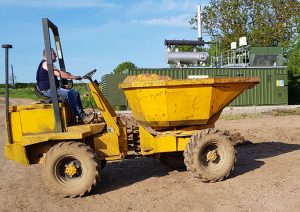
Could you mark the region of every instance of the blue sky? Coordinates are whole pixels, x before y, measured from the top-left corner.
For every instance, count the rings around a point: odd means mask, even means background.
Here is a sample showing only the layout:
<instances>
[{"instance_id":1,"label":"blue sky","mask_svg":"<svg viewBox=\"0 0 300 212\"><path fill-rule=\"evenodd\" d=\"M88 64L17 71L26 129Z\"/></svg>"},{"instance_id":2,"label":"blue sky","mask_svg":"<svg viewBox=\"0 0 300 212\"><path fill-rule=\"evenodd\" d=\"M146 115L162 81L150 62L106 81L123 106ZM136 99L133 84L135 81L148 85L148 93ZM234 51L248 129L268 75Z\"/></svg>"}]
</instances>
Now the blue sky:
<instances>
[{"instance_id":1,"label":"blue sky","mask_svg":"<svg viewBox=\"0 0 300 212\"><path fill-rule=\"evenodd\" d=\"M139 68L156 68L169 67L165 62L165 52L164 39L197 39L197 32L190 29L188 21L195 13L197 4L204 5L208 1L182 0L147 0L143 1L133 0L64 0L0 0L0 44L9 43L14 46L10 53L10 62L14 67L14 71L17 77L17 82L34 82L36 70L42 56L43 45L42 18L46 17L58 26L61 39L65 62L67 71L75 75L80 75L97 67L98 71L95 76L99 81L104 74L111 73L116 66L125 61L131 61ZM4 48L0 52L0 83L4 83Z\"/></svg>"}]
</instances>

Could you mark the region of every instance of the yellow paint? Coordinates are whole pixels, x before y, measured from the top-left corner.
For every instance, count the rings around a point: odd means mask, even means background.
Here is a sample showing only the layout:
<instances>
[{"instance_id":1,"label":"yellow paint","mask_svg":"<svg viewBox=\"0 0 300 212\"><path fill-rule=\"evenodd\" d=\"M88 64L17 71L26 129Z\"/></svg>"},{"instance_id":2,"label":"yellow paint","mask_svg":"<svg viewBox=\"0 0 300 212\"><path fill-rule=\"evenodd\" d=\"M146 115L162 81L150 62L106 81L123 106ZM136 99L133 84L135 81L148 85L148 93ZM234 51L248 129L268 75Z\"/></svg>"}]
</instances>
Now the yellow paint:
<instances>
[{"instance_id":1,"label":"yellow paint","mask_svg":"<svg viewBox=\"0 0 300 212\"><path fill-rule=\"evenodd\" d=\"M94 136L94 143L95 151L97 154L101 159L112 160L117 160L122 158L127 154L128 148L127 137L126 132L126 128L124 128L120 127L120 136L115 133L108 133L98 134Z\"/></svg>"},{"instance_id":2,"label":"yellow paint","mask_svg":"<svg viewBox=\"0 0 300 212\"><path fill-rule=\"evenodd\" d=\"M67 120L70 116L68 109L64 104L60 104L60 109L63 128L64 133L55 133L55 123L53 105L51 104L37 104L14 106L10 106L10 120L13 140L13 144L9 144L7 138L6 140L5 153L7 158L25 164L29 164L25 148L27 146L50 141L80 140L98 134L95 140L96 151L100 152L107 157L106 160L114 160L121 159L127 152L127 148L126 129L122 127L119 128L117 121L117 115L108 103L94 82L89 85L93 96L98 106L101 110L106 123L102 123L85 125L80 125L67 127ZM106 127L109 132L103 135L100 134ZM108 147L104 149L103 144Z\"/></svg>"},{"instance_id":3,"label":"yellow paint","mask_svg":"<svg viewBox=\"0 0 300 212\"><path fill-rule=\"evenodd\" d=\"M119 146L118 136L114 133L105 133L103 134L95 135L93 139L94 143L95 151L100 158L102 159L109 156L118 156L120 155Z\"/></svg>"},{"instance_id":4,"label":"yellow paint","mask_svg":"<svg viewBox=\"0 0 300 212\"><path fill-rule=\"evenodd\" d=\"M68 128L68 132L56 133L44 133L32 135L28 135L22 136L21 141L22 146L25 146L52 140L80 140L86 137L99 133L104 129L105 125L105 123L98 123L100 124L81 125L73 126Z\"/></svg>"},{"instance_id":5,"label":"yellow paint","mask_svg":"<svg viewBox=\"0 0 300 212\"><path fill-rule=\"evenodd\" d=\"M217 78L199 79L187 80L151 79L140 78L137 76L128 76L120 86L124 91L129 104L135 119L140 123L153 127L187 126L190 125L201 125L209 123L212 124L211 119L233 100L242 92L247 89L252 87L259 82L259 78Z\"/></svg>"},{"instance_id":6,"label":"yellow paint","mask_svg":"<svg viewBox=\"0 0 300 212\"><path fill-rule=\"evenodd\" d=\"M120 131L120 135L118 137L119 142L119 146L120 152L124 155L126 155L128 150L127 136L126 129L125 127L121 127L120 125L119 129Z\"/></svg>"},{"instance_id":7,"label":"yellow paint","mask_svg":"<svg viewBox=\"0 0 300 212\"><path fill-rule=\"evenodd\" d=\"M13 160L24 165L29 165L29 161L28 161L25 149L26 148L22 146L18 143L13 143L15 144L6 144L5 147L5 155L7 159L12 160Z\"/></svg>"},{"instance_id":8,"label":"yellow paint","mask_svg":"<svg viewBox=\"0 0 300 212\"><path fill-rule=\"evenodd\" d=\"M26 135L42 133L49 133L54 132L55 127L54 110L52 105L46 104L33 104L31 105L10 106L10 120L13 138L14 142L20 140L20 137ZM62 116L61 116L63 128L64 130L66 127L66 113L64 105L60 103L60 109Z\"/></svg>"},{"instance_id":9,"label":"yellow paint","mask_svg":"<svg viewBox=\"0 0 300 212\"><path fill-rule=\"evenodd\" d=\"M46 133L53 132L54 126L54 111L52 105L44 104L33 104L29 105L10 106L9 110L10 118L10 125L12 137L13 144L9 144L7 137L6 135L5 155L8 159L13 160L25 165L28 165L29 163L26 153L26 151L22 144L24 136L29 135L29 134L34 135L40 133ZM28 145L35 143L30 141ZM60 103L61 110L64 110L61 105Z\"/></svg>"},{"instance_id":10,"label":"yellow paint","mask_svg":"<svg viewBox=\"0 0 300 212\"><path fill-rule=\"evenodd\" d=\"M65 169L65 173L72 177L76 174L77 170L76 166L72 164L70 164L66 166Z\"/></svg>"},{"instance_id":11,"label":"yellow paint","mask_svg":"<svg viewBox=\"0 0 300 212\"><path fill-rule=\"evenodd\" d=\"M52 104L31 104L27 105L11 105L9 108L9 112L18 112L24 110L40 109L48 108L52 108Z\"/></svg>"},{"instance_id":12,"label":"yellow paint","mask_svg":"<svg viewBox=\"0 0 300 212\"><path fill-rule=\"evenodd\" d=\"M245 90L252 87L259 82L259 78L232 78L181 80L171 80L168 78L157 78L151 75L153 79L152 80L145 77L128 77L120 86L124 90L135 119L140 122L140 135L141 153L144 155L150 155L156 153L180 151L184 151L187 143L192 135L205 128L212 127L219 117L224 107ZM10 107L10 117L13 140L13 144L9 144L6 140L5 153L7 158L26 165L29 164L25 149L26 146L49 141L81 140L88 137L93 139L95 151L101 159L110 160L118 160L123 158L128 152L128 148L126 130L119 121L115 112L102 94L95 82L90 82L89 86L92 95L99 109L101 110L105 123L73 126L67 127L68 111L64 105L60 104L61 115L64 132L60 133L54 133L55 123L53 105L40 104ZM145 124L161 131L155 136L152 135L144 128ZM70 175L75 172L72 166L69 171ZM164 132L162 127L166 127ZM106 129L105 133L101 133Z\"/></svg>"},{"instance_id":13,"label":"yellow paint","mask_svg":"<svg viewBox=\"0 0 300 212\"><path fill-rule=\"evenodd\" d=\"M15 142L20 142L20 141L22 134L22 129L20 119L20 113L18 112L12 112L14 113L10 113L10 125L12 132L12 140ZM8 141L7 138L6 141Z\"/></svg>"},{"instance_id":14,"label":"yellow paint","mask_svg":"<svg viewBox=\"0 0 300 212\"><path fill-rule=\"evenodd\" d=\"M105 123L97 123L95 124L88 124L72 126L68 127L68 132L70 133L74 132L75 133L89 133L89 135L97 134L98 133L102 132L106 125Z\"/></svg>"},{"instance_id":15,"label":"yellow paint","mask_svg":"<svg viewBox=\"0 0 300 212\"><path fill-rule=\"evenodd\" d=\"M96 84L95 82L90 82L88 85L90 89L92 95L98 108L100 109L104 119L107 125L108 130L119 135L120 135L120 131L119 127L117 123L117 115L106 99L103 95L99 88Z\"/></svg>"},{"instance_id":16,"label":"yellow paint","mask_svg":"<svg viewBox=\"0 0 300 212\"><path fill-rule=\"evenodd\" d=\"M140 126L139 128L140 134L140 139L141 151L143 155L147 155L162 152L167 152L176 151L176 138L174 135L170 135L154 136L147 132L144 128Z\"/></svg>"},{"instance_id":17,"label":"yellow paint","mask_svg":"<svg viewBox=\"0 0 300 212\"><path fill-rule=\"evenodd\" d=\"M107 126L108 133L102 135L98 135L94 137L94 144L96 153L102 158L107 157L104 159L109 160L120 159L128 152L127 139L126 130L118 120L117 115L106 99L103 95L101 91L95 82L91 82L87 85L89 85L90 91L95 101L97 106L101 111L103 117Z\"/></svg>"},{"instance_id":18,"label":"yellow paint","mask_svg":"<svg viewBox=\"0 0 300 212\"><path fill-rule=\"evenodd\" d=\"M43 108L45 109L40 109L24 110L20 111L20 116L22 128L22 135L28 135L40 133L44 133L55 132L55 119L53 115L53 108Z\"/></svg>"},{"instance_id":19,"label":"yellow paint","mask_svg":"<svg viewBox=\"0 0 300 212\"><path fill-rule=\"evenodd\" d=\"M105 160L108 161L113 161L120 160L124 159L124 156L123 155L120 155L116 156L109 156L105 157Z\"/></svg>"},{"instance_id":20,"label":"yellow paint","mask_svg":"<svg viewBox=\"0 0 300 212\"><path fill-rule=\"evenodd\" d=\"M143 155L150 155L155 153L170 152L180 151L184 151L186 145L192 135L198 133L199 131L200 130L188 131L190 132L182 131L168 131L164 133L154 136L149 133L141 126L139 128L140 133L140 137L141 151Z\"/></svg>"},{"instance_id":21,"label":"yellow paint","mask_svg":"<svg viewBox=\"0 0 300 212\"><path fill-rule=\"evenodd\" d=\"M186 147L186 145L189 141L191 136L192 136L192 134L186 137L177 137L177 151L184 151ZM195 134L198 132L194 132Z\"/></svg>"},{"instance_id":22,"label":"yellow paint","mask_svg":"<svg viewBox=\"0 0 300 212\"><path fill-rule=\"evenodd\" d=\"M212 162L216 160L218 155L216 150L211 150L213 151L209 151L206 156L208 158L205 160Z\"/></svg>"},{"instance_id":23,"label":"yellow paint","mask_svg":"<svg viewBox=\"0 0 300 212\"><path fill-rule=\"evenodd\" d=\"M82 139L89 136L102 132L106 125L105 123L92 124L88 125L82 125L72 126L67 128L66 121L67 114L66 109L63 104L60 104L60 108L63 127L64 131L68 131L61 133L54 133L55 122L54 117L54 112L53 108L51 104L31 104L33 105L10 106L10 124L12 135L13 144L9 144L9 143L6 135L5 155L8 159L13 160L25 165L29 164L28 158L27 158L25 146L31 145L43 142L55 140L71 140Z\"/></svg>"}]
</instances>

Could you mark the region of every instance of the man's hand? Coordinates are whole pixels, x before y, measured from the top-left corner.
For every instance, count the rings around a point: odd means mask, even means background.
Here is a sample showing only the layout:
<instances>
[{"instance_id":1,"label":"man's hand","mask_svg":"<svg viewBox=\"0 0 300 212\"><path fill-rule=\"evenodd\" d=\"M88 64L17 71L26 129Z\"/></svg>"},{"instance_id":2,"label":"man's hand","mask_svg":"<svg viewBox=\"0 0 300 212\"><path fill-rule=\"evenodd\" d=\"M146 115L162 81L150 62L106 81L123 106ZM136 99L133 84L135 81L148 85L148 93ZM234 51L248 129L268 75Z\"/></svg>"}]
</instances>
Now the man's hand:
<instances>
[{"instance_id":1,"label":"man's hand","mask_svg":"<svg viewBox=\"0 0 300 212\"><path fill-rule=\"evenodd\" d=\"M75 76L75 80L82 80L82 77L80 76Z\"/></svg>"}]
</instances>

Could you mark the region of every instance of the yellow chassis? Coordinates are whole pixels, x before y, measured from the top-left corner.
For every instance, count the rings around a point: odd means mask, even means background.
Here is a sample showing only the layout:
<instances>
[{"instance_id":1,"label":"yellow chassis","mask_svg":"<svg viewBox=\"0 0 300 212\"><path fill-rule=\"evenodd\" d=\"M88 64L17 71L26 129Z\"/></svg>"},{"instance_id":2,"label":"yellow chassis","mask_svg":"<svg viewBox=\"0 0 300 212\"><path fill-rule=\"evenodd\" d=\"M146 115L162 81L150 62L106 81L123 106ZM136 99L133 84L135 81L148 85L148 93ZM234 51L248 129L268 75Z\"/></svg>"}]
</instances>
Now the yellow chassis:
<instances>
[{"instance_id":1,"label":"yellow chassis","mask_svg":"<svg viewBox=\"0 0 300 212\"><path fill-rule=\"evenodd\" d=\"M55 132L55 127L54 110L52 104L36 104L16 106L11 106L9 111L10 125L13 143L11 145L6 137L5 154L8 159L13 160L25 165L35 164L41 162L44 156L51 147L60 142L65 141L74 141L83 142L92 147L100 160L118 160L124 158L128 153L128 146L127 141L126 128L119 122L116 114L107 101L96 84L92 81L89 86L92 95L98 107L101 111L105 122L101 123L85 125L68 126L68 121L70 118L70 113L67 107L61 102L60 109L63 128L63 132L59 133ZM180 151L184 151L186 145L190 137L202 129L215 126L212 124L204 125L199 128L180 131L176 130L161 132L156 135L151 134L146 127L140 126L139 128L141 150L140 155L150 155L158 153Z\"/></svg>"}]
</instances>

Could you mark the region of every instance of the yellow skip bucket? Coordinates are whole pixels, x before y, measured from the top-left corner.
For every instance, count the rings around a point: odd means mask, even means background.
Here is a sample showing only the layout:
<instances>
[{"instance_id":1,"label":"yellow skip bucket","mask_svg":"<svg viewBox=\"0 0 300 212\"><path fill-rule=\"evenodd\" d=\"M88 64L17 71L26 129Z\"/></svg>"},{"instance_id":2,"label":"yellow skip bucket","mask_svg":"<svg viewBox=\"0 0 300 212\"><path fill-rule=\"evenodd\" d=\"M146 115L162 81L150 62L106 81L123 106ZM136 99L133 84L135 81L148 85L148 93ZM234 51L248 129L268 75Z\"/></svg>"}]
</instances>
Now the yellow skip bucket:
<instances>
[{"instance_id":1,"label":"yellow skip bucket","mask_svg":"<svg viewBox=\"0 0 300 212\"><path fill-rule=\"evenodd\" d=\"M218 118L224 108L244 91L253 87L260 82L258 77L215 78L179 80L172 80L167 77L163 77L156 75L149 75L129 76L119 85L124 91L134 117L140 124L153 127L172 127L213 124Z\"/></svg>"}]
</instances>

